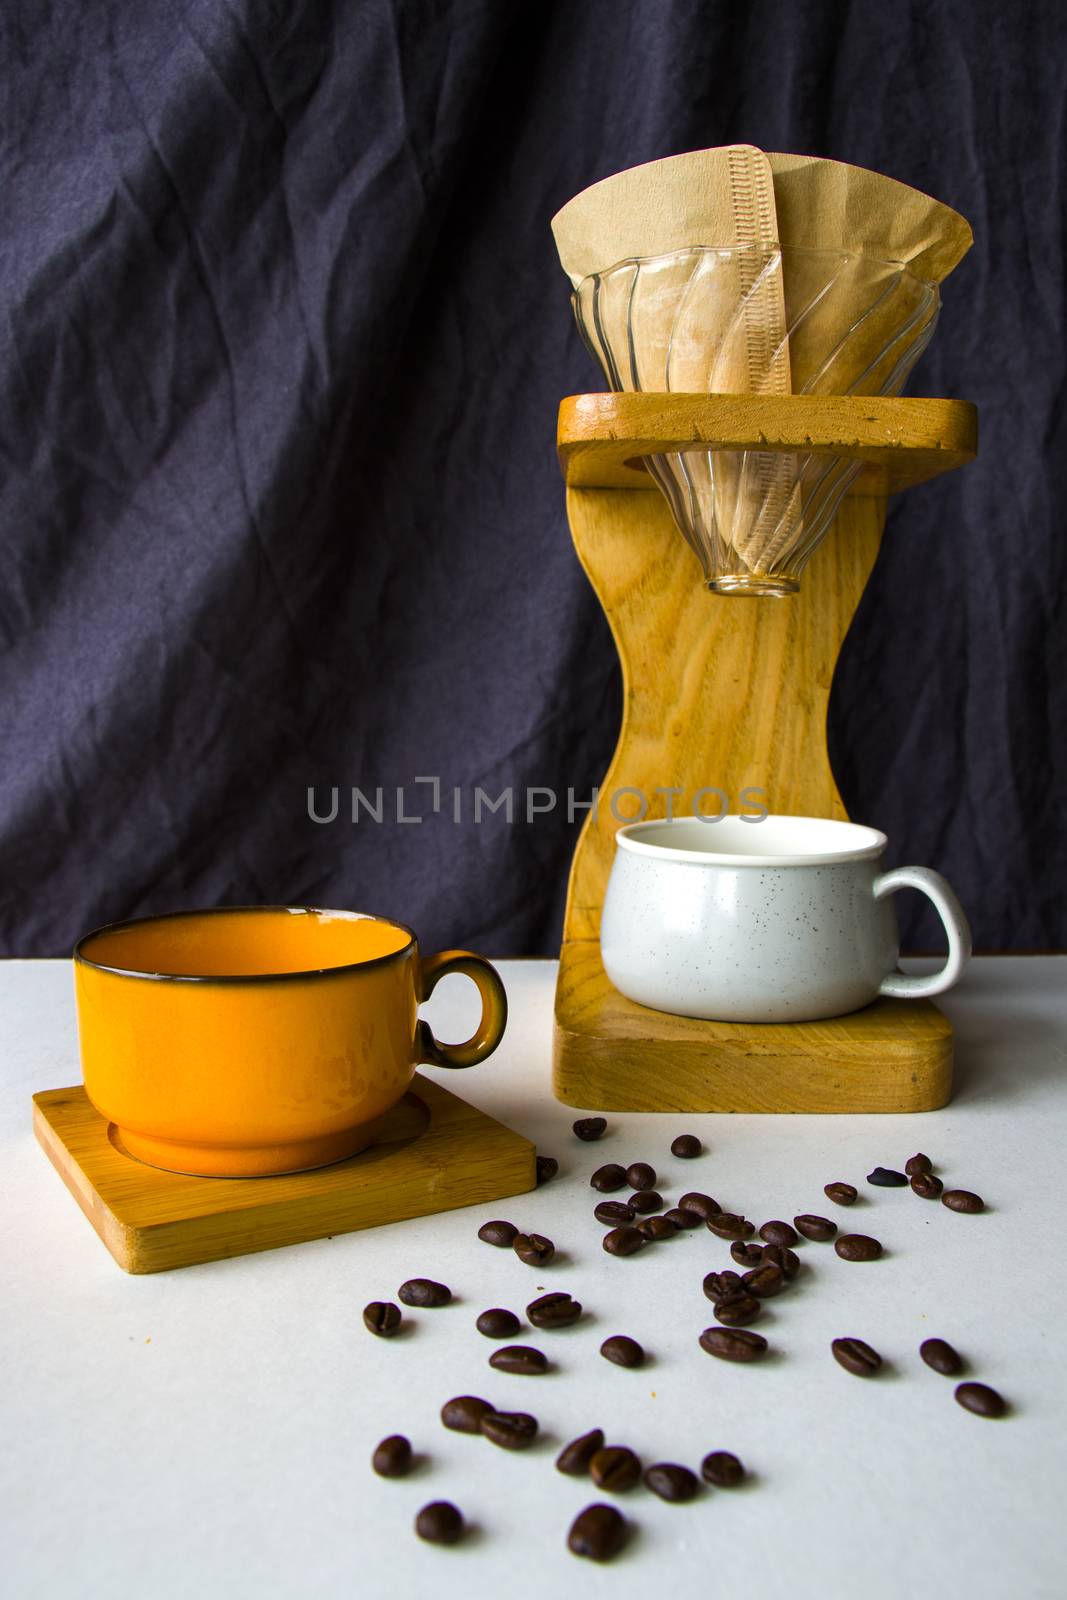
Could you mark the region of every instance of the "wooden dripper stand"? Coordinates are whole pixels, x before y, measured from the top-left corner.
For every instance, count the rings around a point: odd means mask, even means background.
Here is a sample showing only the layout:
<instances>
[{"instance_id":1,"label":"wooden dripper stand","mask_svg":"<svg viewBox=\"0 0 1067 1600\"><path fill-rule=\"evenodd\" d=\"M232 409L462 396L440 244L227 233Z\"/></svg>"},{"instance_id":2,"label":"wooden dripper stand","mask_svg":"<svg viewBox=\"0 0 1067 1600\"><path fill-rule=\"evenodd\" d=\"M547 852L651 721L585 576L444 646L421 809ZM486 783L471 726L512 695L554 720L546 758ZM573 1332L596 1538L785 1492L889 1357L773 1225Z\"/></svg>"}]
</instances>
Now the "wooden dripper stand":
<instances>
[{"instance_id":1,"label":"wooden dripper stand","mask_svg":"<svg viewBox=\"0 0 1067 1600\"><path fill-rule=\"evenodd\" d=\"M617 829L646 805L649 817L717 810L721 794L736 812L745 790L756 790L771 813L846 818L826 752L826 710L838 655L877 556L888 496L969 462L976 452L976 414L966 401L897 397L934 328L940 282L970 246L970 230L962 218L915 191L860 169L734 147L682 156L617 175L576 197L553 222L561 257L573 280L579 326L616 392L569 397L561 404L558 443L574 546L609 620L622 663L625 706L618 745L571 865L555 1010L554 1087L561 1101L586 1108L683 1111L856 1112L925 1110L944 1104L952 1086L952 1030L933 1002L885 999L844 1017L790 1024L721 1023L653 1011L614 990L601 967L598 930Z\"/></svg>"}]
</instances>

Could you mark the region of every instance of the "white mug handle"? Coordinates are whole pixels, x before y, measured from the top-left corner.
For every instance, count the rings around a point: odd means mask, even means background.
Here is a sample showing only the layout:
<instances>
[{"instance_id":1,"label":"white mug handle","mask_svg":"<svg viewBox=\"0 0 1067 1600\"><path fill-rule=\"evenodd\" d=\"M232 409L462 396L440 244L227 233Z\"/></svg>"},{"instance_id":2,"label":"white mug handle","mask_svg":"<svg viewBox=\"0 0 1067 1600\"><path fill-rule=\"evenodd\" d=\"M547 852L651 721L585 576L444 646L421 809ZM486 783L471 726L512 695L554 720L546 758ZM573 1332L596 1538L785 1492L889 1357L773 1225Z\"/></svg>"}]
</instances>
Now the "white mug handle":
<instances>
[{"instance_id":1,"label":"white mug handle","mask_svg":"<svg viewBox=\"0 0 1067 1600\"><path fill-rule=\"evenodd\" d=\"M970 928L960 902L948 882L937 871L915 866L903 866L876 877L873 887L874 897L879 900L901 888L915 888L926 894L939 914L948 939L948 952L944 966L929 976L910 976L897 971L889 973L880 985L879 994L903 998L929 997L945 991L958 981L969 961L972 945Z\"/></svg>"}]
</instances>

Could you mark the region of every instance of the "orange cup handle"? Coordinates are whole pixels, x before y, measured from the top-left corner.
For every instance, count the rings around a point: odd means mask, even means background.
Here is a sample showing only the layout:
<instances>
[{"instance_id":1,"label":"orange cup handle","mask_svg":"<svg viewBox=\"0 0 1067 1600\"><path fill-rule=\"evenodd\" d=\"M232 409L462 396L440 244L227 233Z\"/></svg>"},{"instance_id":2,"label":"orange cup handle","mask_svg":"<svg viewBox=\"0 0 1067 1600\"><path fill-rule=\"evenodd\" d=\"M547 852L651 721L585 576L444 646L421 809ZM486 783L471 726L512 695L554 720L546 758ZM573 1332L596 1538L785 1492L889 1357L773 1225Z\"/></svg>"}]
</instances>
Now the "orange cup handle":
<instances>
[{"instance_id":1,"label":"orange cup handle","mask_svg":"<svg viewBox=\"0 0 1067 1600\"><path fill-rule=\"evenodd\" d=\"M478 988L482 1002L482 1016L478 1029L469 1040L461 1044L446 1044L438 1041L425 1021L419 1021L416 1045L419 1061L447 1068L466 1068L485 1060L498 1046L505 1030L508 1010L506 992L500 975L486 959L469 952L452 949L426 958L421 961L421 1001L428 1000L438 982L446 973L459 972L471 978Z\"/></svg>"}]
</instances>

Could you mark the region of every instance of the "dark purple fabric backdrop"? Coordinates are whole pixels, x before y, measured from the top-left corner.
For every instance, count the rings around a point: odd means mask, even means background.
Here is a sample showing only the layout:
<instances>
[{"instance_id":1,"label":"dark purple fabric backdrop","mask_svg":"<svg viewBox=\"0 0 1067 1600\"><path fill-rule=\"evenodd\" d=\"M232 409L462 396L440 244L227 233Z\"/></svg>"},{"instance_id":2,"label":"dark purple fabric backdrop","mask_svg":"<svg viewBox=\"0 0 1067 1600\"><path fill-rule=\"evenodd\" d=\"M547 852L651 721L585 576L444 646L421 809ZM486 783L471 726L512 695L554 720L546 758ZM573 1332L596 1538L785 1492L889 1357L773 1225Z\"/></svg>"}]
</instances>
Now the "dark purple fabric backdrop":
<instances>
[{"instance_id":1,"label":"dark purple fabric backdrop","mask_svg":"<svg viewBox=\"0 0 1067 1600\"><path fill-rule=\"evenodd\" d=\"M300 3L33 1L2 10L0 430L0 950L6 954L65 954L80 931L106 920L200 903L282 901L376 909L414 923L429 947L461 941L497 954L554 950L575 826L557 811L532 822L453 821L450 792L541 786L589 792L613 748L620 697L611 638L570 547L553 447L559 396L603 385L576 338L548 219L575 191L618 168L685 149L737 140L867 164L932 193L969 217L978 243L946 287L941 325L910 392L969 397L981 406L980 463L892 504L885 546L835 682L831 732L836 772L853 815L890 833L894 859L936 864L957 884L982 947L1043 947L1067 944L1063 783L1065 402L1063 190L1067 14L1054 0L893 5L597 0L555 5L486 0L310 0ZM310 821L307 788L404 788L419 824L392 822ZM419 775L440 777L445 805L436 816ZM935 944L931 923L905 920L908 941Z\"/></svg>"}]
</instances>

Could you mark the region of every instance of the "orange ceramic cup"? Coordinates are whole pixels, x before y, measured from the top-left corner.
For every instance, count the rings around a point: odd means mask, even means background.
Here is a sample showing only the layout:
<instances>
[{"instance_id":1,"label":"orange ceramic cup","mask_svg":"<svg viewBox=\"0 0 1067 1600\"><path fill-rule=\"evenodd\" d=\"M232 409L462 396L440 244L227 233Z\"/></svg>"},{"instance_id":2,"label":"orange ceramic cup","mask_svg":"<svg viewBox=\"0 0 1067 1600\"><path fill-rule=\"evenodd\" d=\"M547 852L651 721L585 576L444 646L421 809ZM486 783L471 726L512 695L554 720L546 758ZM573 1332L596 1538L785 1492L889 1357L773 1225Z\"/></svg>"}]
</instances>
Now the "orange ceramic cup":
<instances>
[{"instance_id":1,"label":"orange ceramic cup","mask_svg":"<svg viewBox=\"0 0 1067 1600\"><path fill-rule=\"evenodd\" d=\"M113 1124L121 1148L155 1167L208 1176L259 1176L314 1168L349 1157L370 1144L378 1123L407 1090L418 1062L464 1068L486 1059L500 1042L508 1016L504 985L492 965L477 955L453 950L421 959L412 930L389 920L353 912L277 907L184 912L104 927L80 939L74 954L78 1024L85 1088L94 1107ZM482 998L482 1019L476 1034L463 1045L439 1044L416 1010L447 972L462 972L474 980Z\"/></svg>"}]
</instances>

